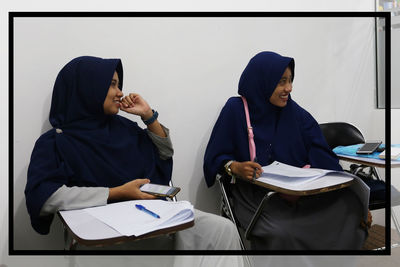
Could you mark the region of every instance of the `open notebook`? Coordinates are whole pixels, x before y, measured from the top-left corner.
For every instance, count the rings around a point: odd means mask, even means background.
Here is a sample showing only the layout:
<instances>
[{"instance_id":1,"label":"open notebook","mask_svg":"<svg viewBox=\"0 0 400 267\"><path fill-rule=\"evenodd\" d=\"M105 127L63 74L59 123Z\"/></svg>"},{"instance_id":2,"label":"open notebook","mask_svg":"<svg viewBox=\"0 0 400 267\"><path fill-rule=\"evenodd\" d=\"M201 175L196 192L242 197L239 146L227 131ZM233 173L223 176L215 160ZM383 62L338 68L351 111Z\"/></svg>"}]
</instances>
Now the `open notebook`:
<instances>
[{"instance_id":1,"label":"open notebook","mask_svg":"<svg viewBox=\"0 0 400 267\"><path fill-rule=\"evenodd\" d=\"M80 210L60 211L61 215L66 218L77 213L88 215L95 218L98 221L107 225L123 236L139 236L158 230L183 224L194 220L193 206L188 201L170 202L172 201L156 200L137 200L120 202L96 207L88 208ZM161 218L156 218L143 211L136 208L136 204L142 205L147 209L159 215Z\"/></svg>"}]
</instances>

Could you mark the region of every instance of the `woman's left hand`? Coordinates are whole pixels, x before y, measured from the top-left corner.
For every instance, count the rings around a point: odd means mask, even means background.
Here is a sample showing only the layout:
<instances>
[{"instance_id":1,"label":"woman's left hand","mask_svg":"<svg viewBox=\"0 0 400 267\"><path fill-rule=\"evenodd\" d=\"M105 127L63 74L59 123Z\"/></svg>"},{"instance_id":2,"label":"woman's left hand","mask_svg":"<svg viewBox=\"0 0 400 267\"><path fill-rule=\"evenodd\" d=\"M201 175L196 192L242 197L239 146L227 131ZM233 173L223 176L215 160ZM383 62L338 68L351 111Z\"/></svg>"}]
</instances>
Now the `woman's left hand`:
<instances>
[{"instance_id":1,"label":"woman's left hand","mask_svg":"<svg viewBox=\"0 0 400 267\"><path fill-rule=\"evenodd\" d=\"M120 109L128 113L140 116L143 120L149 119L153 114L152 110L147 102L138 94L134 93L130 93L130 94L122 98L121 102L121 106Z\"/></svg>"}]
</instances>

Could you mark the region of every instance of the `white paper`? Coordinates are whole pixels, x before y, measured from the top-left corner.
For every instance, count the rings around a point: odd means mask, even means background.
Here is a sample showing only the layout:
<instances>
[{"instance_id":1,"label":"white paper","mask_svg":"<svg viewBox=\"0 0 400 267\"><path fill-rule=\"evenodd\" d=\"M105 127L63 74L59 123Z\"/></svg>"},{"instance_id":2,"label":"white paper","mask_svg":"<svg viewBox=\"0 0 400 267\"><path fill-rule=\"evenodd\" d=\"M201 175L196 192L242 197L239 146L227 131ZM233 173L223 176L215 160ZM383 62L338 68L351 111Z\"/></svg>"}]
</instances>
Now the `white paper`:
<instances>
[{"instance_id":1,"label":"white paper","mask_svg":"<svg viewBox=\"0 0 400 267\"><path fill-rule=\"evenodd\" d=\"M400 157L400 147L393 147L389 148L391 149L391 159L396 159ZM385 159L386 150L384 151L383 152L379 154L379 158L384 159Z\"/></svg>"},{"instance_id":2,"label":"white paper","mask_svg":"<svg viewBox=\"0 0 400 267\"><path fill-rule=\"evenodd\" d=\"M263 167L263 172L260 178L256 180L277 186L293 190L301 190L297 188L310 188L308 187L304 187L305 184L308 184L322 177L328 177L328 173L331 179L330 185L334 185L340 183L343 181L349 181L353 179L351 176L343 172L337 171L314 168L300 168L289 165L275 161L271 164ZM337 178L331 178L335 176ZM312 187L315 188L315 185Z\"/></svg>"},{"instance_id":3,"label":"white paper","mask_svg":"<svg viewBox=\"0 0 400 267\"><path fill-rule=\"evenodd\" d=\"M73 233L84 240L100 240L119 237L121 236L121 234L95 218L88 213L81 209L76 210L59 211L62 217L66 223Z\"/></svg>"},{"instance_id":4,"label":"white paper","mask_svg":"<svg viewBox=\"0 0 400 267\"><path fill-rule=\"evenodd\" d=\"M300 168L289 165L276 161L275 160L272 164L262 167L264 173L262 174L274 175L292 177L303 178L301 177L308 178L321 175L320 174L320 173L315 171L311 168L305 169L307 168Z\"/></svg>"},{"instance_id":5,"label":"white paper","mask_svg":"<svg viewBox=\"0 0 400 267\"><path fill-rule=\"evenodd\" d=\"M152 231L166 228L192 221L194 219L193 206L187 201L173 202L161 200L135 200L133 201L128 201L115 203L104 206L89 208L83 210L87 213L111 227L122 235L129 236L139 236ZM139 210L135 206L137 203L143 206L147 209L159 215L161 218L156 218L143 211Z\"/></svg>"}]
</instances>

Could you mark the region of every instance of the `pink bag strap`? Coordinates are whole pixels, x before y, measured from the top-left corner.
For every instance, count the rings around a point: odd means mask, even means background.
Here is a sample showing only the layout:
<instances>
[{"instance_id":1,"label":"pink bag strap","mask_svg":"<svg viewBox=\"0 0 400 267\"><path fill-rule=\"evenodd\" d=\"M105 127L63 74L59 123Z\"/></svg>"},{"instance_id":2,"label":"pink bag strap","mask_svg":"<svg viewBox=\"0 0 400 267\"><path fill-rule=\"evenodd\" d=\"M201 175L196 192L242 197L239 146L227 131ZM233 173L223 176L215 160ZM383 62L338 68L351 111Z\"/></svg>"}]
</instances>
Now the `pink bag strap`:
<instances>
[{"instance_id":1,"label":"pink bag strap","mask_svg":"<svg viewBox=\"0 0 400 267\"><path fill-rule=\"evenodd\" d=\"M253 161L255 160L256 156L256 149L254 140L254 136L252 126L251 126L249 114L247 101L245 97L241 96L243 103L245 111L247 125L248 135L249 144L250 160Z\"/></svg>"}]
</instances>

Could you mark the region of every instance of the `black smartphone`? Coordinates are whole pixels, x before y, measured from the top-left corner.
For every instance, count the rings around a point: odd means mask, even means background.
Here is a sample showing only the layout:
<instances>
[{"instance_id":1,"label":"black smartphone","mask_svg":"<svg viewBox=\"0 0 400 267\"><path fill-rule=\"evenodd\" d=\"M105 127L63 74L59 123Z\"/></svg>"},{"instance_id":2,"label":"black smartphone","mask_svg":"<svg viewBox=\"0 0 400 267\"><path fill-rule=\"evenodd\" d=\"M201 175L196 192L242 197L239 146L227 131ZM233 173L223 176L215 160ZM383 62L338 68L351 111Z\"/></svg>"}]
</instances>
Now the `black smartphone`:
<instances>
[{"instance_id":1,"label":"black smartphone","mask_svg":"<svg viewBox=\"0 0 400 267\"><path fill-rule=\"evenodd\" d=\"M376 151L379 147L381 145L382 141L367 141L366 143L359 148L356 152L358 154L371 154Z\"/></svg>"},{"instance_id":2,"label":"black smartphone","mask_svg":"<svg viewBox=\"0 0 400 267\"><path fill-rule=\"evenodd\" d=\"M149 183L141 186L140 189L143 192L151 194L157 196L162 197L166 197L173 198L180 190L180 188L178 187L174 187L165 185L153 184Z\"/></svg>"}]
</instances>

